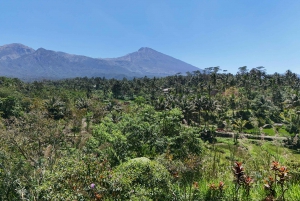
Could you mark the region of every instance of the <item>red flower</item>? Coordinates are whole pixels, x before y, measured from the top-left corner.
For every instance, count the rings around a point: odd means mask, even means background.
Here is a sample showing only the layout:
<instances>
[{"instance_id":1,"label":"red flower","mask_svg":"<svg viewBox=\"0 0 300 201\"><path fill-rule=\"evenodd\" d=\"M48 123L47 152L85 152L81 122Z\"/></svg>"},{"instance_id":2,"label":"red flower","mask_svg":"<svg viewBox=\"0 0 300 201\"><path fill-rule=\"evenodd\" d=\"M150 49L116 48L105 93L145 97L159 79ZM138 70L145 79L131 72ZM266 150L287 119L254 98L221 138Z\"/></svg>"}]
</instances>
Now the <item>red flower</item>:
<instances>
[{"instance_id":1,"label":"red flower","mask_svg":"<svg viewBox=\"0 0 300 201\"><path fill-rule=\"evenodd\" d=\"M276 171L277 170L279 169L280 165L278 161L273 161L271 165L271 169Z\"/></svg>"},{"instance_id":2,"label":"red flower","mask_svg":"<svg viewBox=\"0 0 300 201\"><path fill-rule=\"evenodd\" d=\"M264 187L267 189L271 189L273 185L275 180L273 179L275 178L269 177L267 181L266 179L265 182Z\"/></svg>"},{"instance_id":3,"label":"red flower","mask_svg":"<svg viewBox=\"0 0 300 201\"><path fill-rule=\"evenodd\" d=\"M217 190L217 189L216 185L212 183L212 184L209 185L210 190Z\"/></svg>"},{"instance_id":4,"label":"red flower","mask_svg":"<svg viewBox=\"0 0 300 201\"><path fill-rule=\"evenodd\" d=\"M283 173L283 172L287 173L288 171L286 166L282 166L279 168L279 172Z\"/></svg>"},{"instance_id":5,"label":"red flower","mask_svg":"<svg viewBox=\"0 0 300 201\"><path fill-rule=\"evenodd\" d=\"M245 176L244 173L244 169L242 165L242 162L238 162L236 161L233 168L234 173L236 178L236 182L240 184L243 182Z\"/></svg>"},{"instance_id":6,"label":"red flower","mask_svg":"<svg viewBox=\"0 0 300 201\"><path fill-rule=\"evenodd\" d=\"M219 190L223 191L222 190L224 189L225 183L222 181L220 181L219 184Z\"/></svg>"},{"instance_id":7,"label":"red flower","mask_svg":"<svg viewBox=\"0 0 300 201\"><path fill-rule=\"evenodd\" d=\"M199 189L199 185L198 182L193 182L193 188L197 189L198 187Z\"/></svg>"},{"instance_id":8,"label":"red flower","mask_svg":"<svg viewBox=\"0 0 300 201\"><path fill-rule=\"evenodd\" d=\"M253 179L250 177L248 176L246 177L244 182L246 183L244 184L251 185L253 183Z\"/></svg>"}]
</instances>

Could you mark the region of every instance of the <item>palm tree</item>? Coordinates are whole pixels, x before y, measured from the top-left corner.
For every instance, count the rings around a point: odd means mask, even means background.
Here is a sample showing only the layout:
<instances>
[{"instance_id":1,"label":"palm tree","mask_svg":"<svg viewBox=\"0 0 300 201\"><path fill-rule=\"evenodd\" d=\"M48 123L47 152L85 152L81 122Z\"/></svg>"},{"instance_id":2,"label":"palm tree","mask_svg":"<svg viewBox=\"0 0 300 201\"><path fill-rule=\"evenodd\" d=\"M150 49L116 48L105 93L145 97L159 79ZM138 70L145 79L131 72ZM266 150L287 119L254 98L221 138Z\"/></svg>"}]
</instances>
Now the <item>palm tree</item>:
<instances>
[{"instance_id":1,"label":"palm tree","mask_svg":"<svg viewBox=\"0 0 300 201\"><path fill-rule=\"evenodd\" d=\"M75 101L75 105L77 109L88 109L88 108L90 104L88 100L84 98L81 97L79 98Z\"/></svg>"},{"instance_id":2,"label":"palm tree","mask_svg":"<svg viewBox=\"0 0 300 201\"><path fill-rule=\"evenodd\" d=\"M189 125L191 122L192 115L195 110L195 106L194 102L190 100L184 95L178 102L177 104L178 106L181 110L183 114L185 119L186 119Z\"/></svg>"},{"instance_id":3,"label":"palm tree","mask_svg":"<svg viewBox=\"0 0 300 201\"><path fill-rule=\"evenodd\" d=\"M259 134L260 132L259 126L259 122L257 118L255 117L251 117L250 120L251 123L254 128L255 134Z\"/></svg>"},{"instance_id":4,"label":"palm tree","mask_svg":"<svg viewBox=\"0 0 300 201\"><path fill-rule=\"evenodd\" d=\"M236 144L239 142L237 141L239 134L240 134L247 123L249 121L245 120L242 120L240 117L239 119L235 120L233 124L233 128L235 128L239 131L238 132L234 137L234 143Z\"/></svg>"},{"instance_id":5,"label":"palm tree","mask_svg":"<svg viewBox=\"0 0 300 201\"><path fill-rule=\"evenodd\" d=\"M245 125L249 122L247 120L243 120L240 118L238 118L238 119L234 121L233 126L235 128L237 128L238 132L241 133L243 129L244 127L245 129Z\"/></svg>"},{"instance_id":6,"label":"palm tree","mask_svg":"<svg viewBox=\"0 0 300 201\"><path fill-rule=\"evenodd\" d=\"M206 108L207 102L207 97L203 96L200 97L195 100L195 105L196 109L198 112L198 122L200 126L201 123L202 111Z\"/></svg>"},{"instance_id":7,"label":"palm tree","mask_svg":"<svg viewBox=\"0 0 300 201\"><path fill-rule=\"evenodd\" d=\"M57 120L58 119L60 119L64 117L66 113L66 107L65 102L61 101L59 98L53 97L52 98L47 101L46 101L44 105L48 113L48 116Z\"/></svg>"},{"instance_id":8,"label":"palm tree","mask_svg":"<svg viewBox=\"0 0 300 201\"><path fill-rule=\"evenodd\" d=\"M231 130L232 125L232 121L228 118L224 121L223 122L224 126L225 124L225 131L227 131Z\"/></svg>"},{"instance_id":9,"label":"palm tree","mask_svg":"<svg viewBox=\"0 0 300 201\"><path fill-rule=\"evenodd\" d=\"M298 106L300 106L300 101L299 97L295 94L292 94L285 102L285 103L288 109L289 108L294 108Z\"/></svg>"}]
</instances>

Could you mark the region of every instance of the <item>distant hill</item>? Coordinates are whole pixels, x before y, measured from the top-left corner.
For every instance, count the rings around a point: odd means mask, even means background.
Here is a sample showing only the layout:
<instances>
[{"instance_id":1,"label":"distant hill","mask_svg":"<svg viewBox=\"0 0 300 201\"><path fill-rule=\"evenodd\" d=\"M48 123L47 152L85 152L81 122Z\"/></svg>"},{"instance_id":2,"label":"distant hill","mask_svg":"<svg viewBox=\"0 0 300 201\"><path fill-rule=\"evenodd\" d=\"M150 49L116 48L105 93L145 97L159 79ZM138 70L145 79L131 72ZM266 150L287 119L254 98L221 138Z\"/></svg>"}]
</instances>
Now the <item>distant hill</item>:
<instances>
[{"instance_id":1,"label":"distant hill","mask_svg":"<svg viewBox=\"0 0 300 201\"><path fill-rule=\"evenodd\" d=\"M15 44L0 46L0 76L16 77L22 79L30 80L31 79L58 79L80 77L93 77L120 78L126 77L128 78L148 76L151 77L155 76L160 77L169 75L173 75L180 72L184 73L188 71L195 71L200 69L184 62L146 47L141 48L137 51L126 55L122 57L105 59L93 58L48 50L41 48L35 50L24 45L15 43Z\"/></svg>"}]
</instances>

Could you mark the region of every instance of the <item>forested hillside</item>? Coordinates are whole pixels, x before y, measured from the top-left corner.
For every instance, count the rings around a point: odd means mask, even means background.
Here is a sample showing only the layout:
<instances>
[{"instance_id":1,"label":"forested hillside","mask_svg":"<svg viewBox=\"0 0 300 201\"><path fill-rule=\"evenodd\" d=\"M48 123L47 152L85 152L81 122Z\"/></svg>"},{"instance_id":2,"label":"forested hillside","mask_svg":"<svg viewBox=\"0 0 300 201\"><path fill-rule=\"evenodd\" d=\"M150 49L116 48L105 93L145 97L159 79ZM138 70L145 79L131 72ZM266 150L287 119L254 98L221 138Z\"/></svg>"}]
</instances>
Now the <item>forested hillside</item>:
<instances>
[{"instance_id":1,"label":"forested hillside","mask_svg":"<svg viewBox=\"0 0 300 201\"><path fill-rule=\"evenodd\" d=\"M300 200L299 184L300 174L300 142L298 134L300 129L300 80L297 75L288 70L285 74L268 75L263 67L248 69L240 66L238 74L220 73L219 68L207 68L205 73L197 71L161 78L138 78L121 80L100 78L78 78L55 81L44 81L28 83L0 76L0 200L184 200L286 200L293 201ZM263 140L267 136L272 136L272 141ZM230 138L223 138L222 135L229 134Z\"/></svg>"}]
</instances>

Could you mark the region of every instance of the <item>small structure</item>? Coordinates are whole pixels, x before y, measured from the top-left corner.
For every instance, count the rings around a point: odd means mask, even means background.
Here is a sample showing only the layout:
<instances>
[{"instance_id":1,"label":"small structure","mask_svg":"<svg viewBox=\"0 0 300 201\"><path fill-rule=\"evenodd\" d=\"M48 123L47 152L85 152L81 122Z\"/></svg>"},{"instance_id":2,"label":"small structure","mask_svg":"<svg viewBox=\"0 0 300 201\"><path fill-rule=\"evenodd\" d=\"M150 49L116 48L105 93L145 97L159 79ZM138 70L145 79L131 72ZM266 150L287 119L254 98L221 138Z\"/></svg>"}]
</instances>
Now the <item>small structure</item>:
<instances>
[{"instance_id":1,"label":"small structure","mask_svg":"<svg viewBox=\"0 0 300 201\"><path fill-rule=\"evenodd\" d=\"M166 88L162 90L165 94L170 92L170 88Z\"/></svg>"},{"instance_id":2,"label":"small structure","mask_svg":"<svg viewBox=\"0 0 300 201\"><path fill-rule=\"evenodd\" d=\"M272 128L272 125L268 124L266 124L262 127L265 129L268 128Z\"/></svg>"},{"instance_id":3,"label":"small structure","mask_svg":"<svg viewBox=\"0 0 300 201\"><path fill-rule=\"evenodd\" d=\"M274 123L273 126L276 127L282 127L284 125L281 123Z\"/></svg>"}]
</instances>

